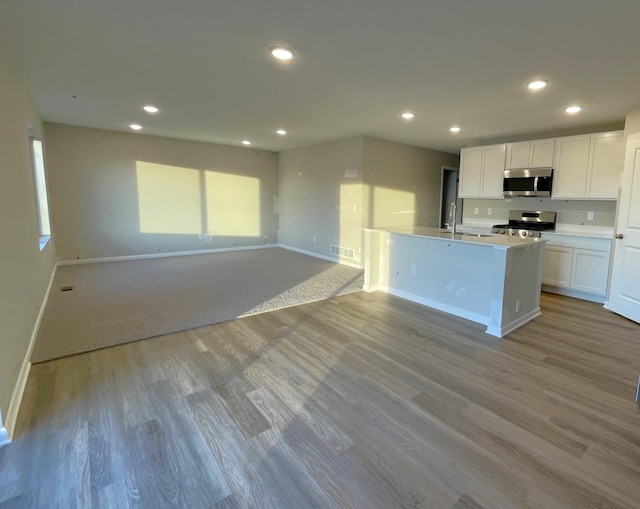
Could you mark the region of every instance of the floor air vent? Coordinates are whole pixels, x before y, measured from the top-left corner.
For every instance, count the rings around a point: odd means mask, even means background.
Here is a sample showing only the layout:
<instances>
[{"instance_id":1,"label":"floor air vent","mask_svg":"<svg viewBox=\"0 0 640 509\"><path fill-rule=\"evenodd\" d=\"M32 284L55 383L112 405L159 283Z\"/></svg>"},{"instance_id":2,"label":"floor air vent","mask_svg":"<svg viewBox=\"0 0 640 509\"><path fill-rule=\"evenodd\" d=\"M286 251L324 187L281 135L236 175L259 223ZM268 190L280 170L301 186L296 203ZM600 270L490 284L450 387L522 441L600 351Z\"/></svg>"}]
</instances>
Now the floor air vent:
<instances>
[{"instance_id":1,"label":"floor air vent","mask_svg":"<svg viewBox=\"0 0 640 509\"><path fill-rule=\"evenodd\" d=\"M330 252L332 255L336 255L342 257L355 258L355 251L352 249L334 245L330 245Z\"/></svg>"}]
</instances>

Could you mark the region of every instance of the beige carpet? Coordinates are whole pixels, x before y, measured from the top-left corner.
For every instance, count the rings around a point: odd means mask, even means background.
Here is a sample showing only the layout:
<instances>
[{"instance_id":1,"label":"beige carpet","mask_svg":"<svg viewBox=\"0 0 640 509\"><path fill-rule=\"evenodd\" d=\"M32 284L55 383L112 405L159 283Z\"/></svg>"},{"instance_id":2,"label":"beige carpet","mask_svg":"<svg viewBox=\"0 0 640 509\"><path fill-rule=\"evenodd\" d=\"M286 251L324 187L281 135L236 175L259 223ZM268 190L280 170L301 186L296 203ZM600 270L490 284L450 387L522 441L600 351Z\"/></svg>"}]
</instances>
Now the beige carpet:
<instances>
[{"instance_id":1,"label":"beige carpet","mask_svg":"<svg viewBox=\"0 0 640 509\"><path fill-rule=\"evenodd\" d=\"M278 248L130 261L122 261L58 267L32 356L34 363L123 343L210 324L361 290L363 283L363 271ZM74 286L74 291L60 292L62 286Z\"/></svg>"}]
</instances>

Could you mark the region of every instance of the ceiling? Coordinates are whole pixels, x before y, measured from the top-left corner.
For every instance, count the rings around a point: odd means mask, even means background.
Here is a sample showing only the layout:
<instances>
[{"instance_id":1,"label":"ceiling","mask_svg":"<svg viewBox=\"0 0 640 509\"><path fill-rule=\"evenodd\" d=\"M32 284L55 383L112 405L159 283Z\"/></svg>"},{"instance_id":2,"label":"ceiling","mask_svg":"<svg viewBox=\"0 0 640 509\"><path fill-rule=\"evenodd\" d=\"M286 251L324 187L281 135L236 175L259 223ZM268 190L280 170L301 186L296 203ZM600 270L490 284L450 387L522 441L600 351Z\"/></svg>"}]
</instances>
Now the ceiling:
<instances>
[{"instance_id":1,"label":"ceiling","mask_svg":"<svg viewBox=\"0 0 640 509\"><path fill-rule=\"evenodd\" d=\"M0 5L0 37L43 121L125 131L133 121L144 126L139 133L240 146L242 139L252 140L252 147L276 151L362 134L452 152L484 141L609 124L623 125L625 114L640 106L639 30L640 4L637 0L547 0L525 1L503 0L329 0L315 1L293 0L1 0ZM287 63L274 60L267 49L279 43L295 49L295 59ZM549 80L547 89L533 94L525 85L537 76ZM578 115L568 116L563 108L575 102L584 108ZM153 117L140 109L147 102L162 109ZM417 115L410 122L400 118L404 110ZM448 131L454 123L463 129L456 136ZM279 127L289 131L284 137L274 133Z\"/></svg>"}]
</instances>

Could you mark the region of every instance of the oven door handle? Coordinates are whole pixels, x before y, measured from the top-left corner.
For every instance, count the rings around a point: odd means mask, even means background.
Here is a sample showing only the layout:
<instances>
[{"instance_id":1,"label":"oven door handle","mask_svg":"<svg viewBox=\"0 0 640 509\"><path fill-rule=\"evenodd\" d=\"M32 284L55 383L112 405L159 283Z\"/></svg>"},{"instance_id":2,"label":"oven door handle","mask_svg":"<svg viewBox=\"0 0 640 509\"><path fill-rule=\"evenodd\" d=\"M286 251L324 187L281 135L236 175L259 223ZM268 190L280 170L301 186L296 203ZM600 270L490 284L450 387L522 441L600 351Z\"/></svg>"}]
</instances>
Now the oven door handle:
<instances>
[{"instance_id":1,"label":"oven door handle","mask_svg":"<svg viewBox=\"0 0 640 509\"><path fill-rule=\"evenodd\" d=\"M540 177L536 176L534 178L534 190L537 194L538 190L538 182L539 178Z\"/></svg>"}]
</instances>

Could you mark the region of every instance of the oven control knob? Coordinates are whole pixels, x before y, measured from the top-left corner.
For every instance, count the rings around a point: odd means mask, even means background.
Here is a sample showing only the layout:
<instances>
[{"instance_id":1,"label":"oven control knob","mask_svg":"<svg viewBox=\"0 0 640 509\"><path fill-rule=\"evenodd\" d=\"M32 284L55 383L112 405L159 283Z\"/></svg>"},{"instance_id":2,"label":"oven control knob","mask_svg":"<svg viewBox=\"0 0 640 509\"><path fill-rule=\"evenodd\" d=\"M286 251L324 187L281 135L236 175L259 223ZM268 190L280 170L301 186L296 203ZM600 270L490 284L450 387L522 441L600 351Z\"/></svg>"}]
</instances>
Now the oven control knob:
<instances>
[{"instance_id":1,"label":"oven control knob","mask_svg":"<svg viewBox=\"0 0 640 509\"><path fill-rule=\"evenodd\" d=\"M527 234L531 237L535 236L535 235L534 231L531 231Z\"/></svg>"},{"instance_id":2,"label":"oven control knob","mask_svg":"<svg viewBox=\"0 0 640 509\"><path fill-rule=\"evenodd\" d=\"M509 233L512 235L516 235L516 232L517 231L513 230Z\"/></svg>"}]
</instances>

